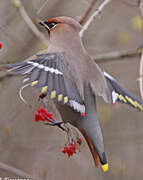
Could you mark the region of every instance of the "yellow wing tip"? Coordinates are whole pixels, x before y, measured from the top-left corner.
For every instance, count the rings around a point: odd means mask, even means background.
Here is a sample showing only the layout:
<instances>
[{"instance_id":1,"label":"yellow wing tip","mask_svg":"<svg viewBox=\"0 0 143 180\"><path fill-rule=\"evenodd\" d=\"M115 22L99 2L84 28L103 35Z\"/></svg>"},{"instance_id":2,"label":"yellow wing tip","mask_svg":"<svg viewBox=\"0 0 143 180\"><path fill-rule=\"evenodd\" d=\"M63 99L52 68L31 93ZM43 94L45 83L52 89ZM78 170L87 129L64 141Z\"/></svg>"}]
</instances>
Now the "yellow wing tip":
<instances>
[{"instance_id":1,"label":"yellow wing tip","mask_svg":"<svg viewBox=\"0 0 143 180\"><path fill-rule=\"evenodd\" d=\"M66 95L64 98L64 103L67 103L68 101L68 97Z\"/></svg>"},{"instance_id":2,"label":"yellow wing tip","mask_svg":"<svg viewBox=\"0 0 143 180\"><path fill-rule=\"evenodd\" d=\"M46 86L41 89L41 93L45 93L47 91L48 87L49 86Z\"/></svg>"},{"instance_id":3,"label":"yellow wing tip","mask_svg":"<svg viewBox=\"0 0 143 180\"><path fill-rule=\"evenodd\" d=\"M109 169L108 163L106 164L105 164L101 166L103 171L103 172L107 172Z\"/></svg>"},{"instance_id":4,"label":"yellow wing tip","mask_svg":"<svg viewBox=\"0 0 143 180\"><path fill-rule=\"evenodd\" d=\"M56 97L56 91L54 89L51 93L50 98L53 99Z\"/></svg>"},{"instance_id":5,"label":"yellow wing tip","mask_svg":"<svg viewBox=\"0 0 143 180\"><path fill-rule=\"evenodd\" d=\"M58 97L58 101L62 101L63 98L63 94L59 94Z\"/></svg>"},{"instance_id":6,"label":"yellow wing tip","mask_svg":"<svg viewBox=\"0 0 143 180\"><path fill-rule=\"evenodd\" d=\"M38 82L38 80L34 81L31 83L31 86L35 86Z\"/></svg>"}]
</instances>

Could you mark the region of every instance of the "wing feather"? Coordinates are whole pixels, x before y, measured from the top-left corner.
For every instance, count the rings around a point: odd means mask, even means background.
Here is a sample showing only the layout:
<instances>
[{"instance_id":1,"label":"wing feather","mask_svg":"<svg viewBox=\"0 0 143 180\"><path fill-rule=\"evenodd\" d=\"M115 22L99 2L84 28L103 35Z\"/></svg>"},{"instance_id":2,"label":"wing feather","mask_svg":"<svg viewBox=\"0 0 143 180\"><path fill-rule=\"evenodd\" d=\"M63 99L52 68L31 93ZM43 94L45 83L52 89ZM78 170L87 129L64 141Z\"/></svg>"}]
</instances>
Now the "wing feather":
<instances>
[{"instance_id":1,"label":"wing feather","mask_svg":"<svg viewBox=\"0 0 143 180\"><path fill-rule=\"evenodd\" d=\"M113 100L114 100L121 103L127 104L139 110L139 111L143 111L143 101L142 101L139 99L135 97L131 94L124 88L111 76L105 72L104 71L104 75L107 81L107 83L112 94L112 96Z\"/></svg>"},{"instance_id":2,"label":"wing feather","mask_svg":"<svg viewBox=\"0 0 143 180\"><path fill-rule=\"evenodd\" d=\"M67 105L73 108L75 111L83 113L85 112L84 104L82 99L79 94L77 89L76 84L74 81L72 72L66 60L66 59L67 58L60 53L56 52L54 53L40 54L35 56L35 59L30 60L30 58L26 61L18 63L6 65L5 67L8 68L10 73L18 74L27 75L26 78L25 83L31 83L32 86L35 86L41 88L41 93L45 93L46 94L52 99L58 103L66 104Z\"/></svg>"}]
</instances>

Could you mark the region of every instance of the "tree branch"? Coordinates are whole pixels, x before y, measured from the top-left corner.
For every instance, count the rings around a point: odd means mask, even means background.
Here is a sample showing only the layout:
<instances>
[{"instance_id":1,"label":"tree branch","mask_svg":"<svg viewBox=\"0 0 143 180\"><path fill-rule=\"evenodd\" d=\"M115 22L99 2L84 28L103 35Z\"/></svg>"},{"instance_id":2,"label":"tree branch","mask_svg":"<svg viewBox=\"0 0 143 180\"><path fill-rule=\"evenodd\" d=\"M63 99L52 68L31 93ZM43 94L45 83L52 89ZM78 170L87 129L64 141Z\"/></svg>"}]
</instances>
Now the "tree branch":
<instances>
[{"instance_id":1,"label":"tree branch","mask_svg":"<svg viewBox=\"0 0 143 180\"><path fill-rule=\"evenodd\" d=\"M99 7L90 17L84 25L80 32L80 36L82 37L84 33L88 28L91 23L94 19L95 17L101 13L103 9L111 0L104 0L104 1Z\"/></svg>"},{"instance_id":2,"label":"tree branch","mask_svg":"<svg viewBox=\"0 0 143 180\"><path fill-rule=\"evenodd\" d=\"M35 177L27 173L23 172L23 171L13 167L0 162L0 169L2 169L12 173L23 178L29 178L31 180L42 180L42 179Z\"/></svg>"},{"instance_id":3,"label":"tree branch","mask_svg":"<svg viewBox=\"0 0 143 180\"><path fill-rule=\"evenodd\" d=\"M44 44L48 46L48 42L44 36L44 34L40 32L36 26L30 18L27 13L25 9L20 0L13 0L13 4L14 4L16 8L18 8L19 11L25 22L32 31Z\"/></svg>"},{"instance_id":4,"label":"tree branch","mask_svg":"<svg viewBox=\"0 0 143 180\"><path fill-rule=\"evenodd\" d=\"M125 0L120 0L121 2L128 6L133 7L137 7L139 3L140 0L136 0L136 2L129 1L129 2Z\"/></svg>"},{"instance_id":5,"label":"tree branch","mask_svg":"<svg viewBox=\"0 0 143 180\"><path fill-rule=\"evenodd\" d=\"M79 22L81 25L85 23L87 17L91 11L95 4L97 0L92 0L91 3L85 12L83 16L79 21Z\"/></svg>"},{"instance_id":6,"label":"tree branch","mask_svg":"<svg viewBox=\"0 0 143 180\"><path fill-rule=\"evenodd\" d=\"M143 77L142 79L143 75L143 52L142 52L140 61L139 74L140 78L139 79L139 85L141 98L143 99Z\"/></svg>"},{"instance_id":7,"label":"tree branch","mask_svg":"<svg viewBox=\"0 0 143 180\"><path fill-rule=\"evenodd\" d=\"M37 14L41 14L40 13L43 9L44 8L45 8L49 0L46 0L42 5L37 11Z\"/></svg>"},{"instance_id":8,"label":"tree branch","mask_svg":"<svg viewBox=\"0 0 143 180\"><path fill-rule=\"evenodd\" d=\"M137 48L129 50L118 51L106 53L100 54L93 57L94 60L99 63L104 63L114 61L119 61L119 59L124 60L124 58L129 57L133 57L141 55L141 48Z\"/></svg>"},{"instance_id":9,"label":"tree branch","mask_svg":"<svg viewBox=\"0 0 143 180\"><path fill-rule=\"evenodd\" d=\"M140 62L139 73L140 77L139 82L140 93L142 100L143 98L143 49L142 47L142 52ZM139 0L141 1L138 1L138 4L139 8L142 18L143 21L143 0Z\"/></svg>"}]
</instances>

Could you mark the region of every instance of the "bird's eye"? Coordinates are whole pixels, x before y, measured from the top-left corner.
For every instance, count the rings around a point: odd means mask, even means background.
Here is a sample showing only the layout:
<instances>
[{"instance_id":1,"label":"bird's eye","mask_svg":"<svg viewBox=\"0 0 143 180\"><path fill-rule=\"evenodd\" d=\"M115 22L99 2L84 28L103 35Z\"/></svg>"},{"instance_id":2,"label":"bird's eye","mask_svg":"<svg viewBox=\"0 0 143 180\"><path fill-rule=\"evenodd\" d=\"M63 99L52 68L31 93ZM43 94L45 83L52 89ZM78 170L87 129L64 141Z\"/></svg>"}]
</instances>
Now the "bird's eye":
<instances>
[{"instance_id":1,"label":"bird's eye","mask_svg":"<svg viewBox=\"0 0 143 180\"><path fill-rule=\"evenodd\" d=\"M49 32L49 29L51 29L55 27L57 23L58 22L52 22L44 21L40 21L40 25L44 26Z\"/></svg>"},{"instance_id":2,"label":"bird's eye","mask_svg":"<svg viewBox=\"0 0 143 180\"><path fill-rule=\"evenodd\" d=\"M50 22L48 26L50 27L48 28L54 28L55 27L57 23L55 22Z\"/></svg>"}]
</instances>

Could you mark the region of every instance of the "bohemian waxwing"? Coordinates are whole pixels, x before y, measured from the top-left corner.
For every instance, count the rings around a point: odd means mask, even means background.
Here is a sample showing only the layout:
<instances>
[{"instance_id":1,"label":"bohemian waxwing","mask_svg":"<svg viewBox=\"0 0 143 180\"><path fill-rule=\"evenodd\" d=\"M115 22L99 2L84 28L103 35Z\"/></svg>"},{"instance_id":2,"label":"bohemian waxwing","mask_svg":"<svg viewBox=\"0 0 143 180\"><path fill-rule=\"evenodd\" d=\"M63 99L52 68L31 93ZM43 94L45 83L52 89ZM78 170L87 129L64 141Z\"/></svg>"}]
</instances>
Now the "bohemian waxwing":
<instances>
[{"instance_id":1,"label":"bohemian waxwing","mask_svg":"<svg viewBox=\"0 0 143 180\"><path fill-rule=\"evenodd\" d=\"M113 104L117 102L128 104L136 108L141 111L143 110L143 102L129 94L126 90L121 87L115 79L105 72L102 72L98 66L90 57L84 47L79 33L82 27L78 22L71 18L67 17L58 17L39 22L47 31L47 36L50 42L48 49L41 52L22 62L18 63L5 65L5 67L9 69L8 72L18 74L27 75L26 79L23 82L32 86L36 86L41 88L41 93L46 95L52 99L55 103L60 113L64 123L68 122L78 129L83 135L89 147L93 157L96 167L98 166L99 160L102 166L103 171L108 171L108 166L107 159L105 154L102 134L100 126L97 115L96 106L96 96L102 96L104 100L108 103ZM86 115L81 117L81 113Z\"/></svg>"}]
</instances>

